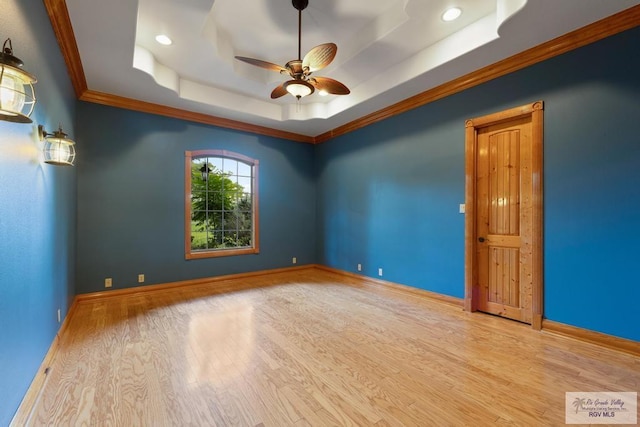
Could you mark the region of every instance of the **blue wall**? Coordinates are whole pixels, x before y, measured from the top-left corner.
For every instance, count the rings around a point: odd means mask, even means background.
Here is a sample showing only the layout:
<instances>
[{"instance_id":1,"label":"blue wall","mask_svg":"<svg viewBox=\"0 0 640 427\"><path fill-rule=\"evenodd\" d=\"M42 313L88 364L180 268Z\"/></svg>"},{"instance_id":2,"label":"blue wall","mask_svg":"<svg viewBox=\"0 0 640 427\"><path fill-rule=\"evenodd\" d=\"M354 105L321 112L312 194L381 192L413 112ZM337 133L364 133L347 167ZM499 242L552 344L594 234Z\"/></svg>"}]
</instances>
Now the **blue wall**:
<instances>
[{"instance_id":1,"label":"blue wall","mask_svg":"<svg viewBox=\"0 0 640 427\"><path fill-rule=\"evenodd\" d=\"M314 263L316 259L314 150L312 145L298 143L88 103L78 103L78 138L92 142L78 156L78 294L104 290L104 278L112 277L114 289L138 286L137 275L143 273L147 284L154 284L291 266L292 257L297 257L298 264ZM260 254L193 260L184 260L184 154L186 150L223 149L239 153L259 160Z\"/></svg>"},{"instance_id":2,"label":"blue wall","mask_svg":"<svg viewBox=\"0 0 640 427\"><path fill-rule=\"evenodd\" d=\"M544 155L545 201L544 255L545 317L551 320L640 341L639 282L635 267L640 250L640 140L636 126L640 118L640 56L637 52L640 27L343 136L316 147L318 182L318 262L355 273L358 262L363 264L363 274L377 278L378 268L383 268L383 279L461 298L464 293L464 219L457 206L464 201L464 120L543 99L545 106Z\"/></svg>"},{"instance_id":3,"label":"blue wall","mask_svg":"<svg viewBox=\"0 0 640 427\"><path fill-rule=\"evenodd\" d=\"M0 426L8 425L36 373L60 326L57 321L57 310L66 315L75 288L75 241L76 173L74 168L56 167L42 163L41 144L37 137L37 124L43 124L47 130L54 130L61 123L70 136L74 137L75 100L67 72L47 15L41 0L8 0L3 2L0 17L0 44L7 38L12 38L14 54L24 61L26 70L37 76L38 82L35 86L38 101L33 116L34 124L18 124L0 121Z\"/></svg>"},{"instance_id":4,"label":"blue wall","mask_svg":"<svg viewBox=\"0 0 640 427\"><path fill-rule=\"evenodd\" d=\"M448 117L447 110L433 107L427 115L423 109L411 111L403 115L365 128L317 147L318 175L318 211L319 263L355 272L358 263L362 264L362 274L378 278L378 267L383 269L383 279L437 292L461 297L463 292L464 254L462 243L464 239L464 216L457 213L459 203L464 203L464 154L464 126L460 130L457 122Z\"/></svg>"}]
</instances>

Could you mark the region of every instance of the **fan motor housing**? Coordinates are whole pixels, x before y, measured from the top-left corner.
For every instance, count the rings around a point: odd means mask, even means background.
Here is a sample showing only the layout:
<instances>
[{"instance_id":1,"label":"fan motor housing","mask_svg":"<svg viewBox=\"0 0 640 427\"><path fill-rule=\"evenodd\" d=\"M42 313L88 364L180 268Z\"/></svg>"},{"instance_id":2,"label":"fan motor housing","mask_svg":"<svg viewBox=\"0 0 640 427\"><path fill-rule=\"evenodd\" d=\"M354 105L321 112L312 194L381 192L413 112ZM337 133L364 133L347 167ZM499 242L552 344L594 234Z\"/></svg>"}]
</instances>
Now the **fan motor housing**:
<instances>
[{"instance_id":1,"label":"fan motor housing","mask_svg":"<svg viewBox=\"0 0 640 427\"><path fill-rule=\"evenodd\" d=\"M292 0L293 7L298 10L301 11L305 9L308 5L308 0Z\"/></svg>"},{"instance_id":2,"label":"fan motor housing","mask_svg":"<svg viewBox=\"0 0 640 427\"><path fill-rule=\"evenodd\" d=\"M304 73L304 71L301 60L292 60L287 63L285 67L288 69L292 77L297 78L301 78Z\"/></svg>"}]
</instances>

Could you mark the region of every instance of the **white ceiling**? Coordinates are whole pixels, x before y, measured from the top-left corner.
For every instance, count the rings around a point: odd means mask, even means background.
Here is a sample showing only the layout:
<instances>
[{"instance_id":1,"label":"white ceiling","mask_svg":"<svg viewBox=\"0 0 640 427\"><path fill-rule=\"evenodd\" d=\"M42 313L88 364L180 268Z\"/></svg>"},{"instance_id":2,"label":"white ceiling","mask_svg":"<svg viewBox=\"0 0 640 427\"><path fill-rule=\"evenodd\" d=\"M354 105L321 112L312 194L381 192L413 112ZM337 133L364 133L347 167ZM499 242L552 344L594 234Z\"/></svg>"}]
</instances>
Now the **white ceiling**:
<instances>
[{"instance_id":1,"label":"white ceiling","mask_svg":"<svg viewBox=\"0 0 640 427\"><path fill-rule=\"evenodd\" d=\"M92 90L310 136L315 136L451 80L638 4L639 0L311 0L302 15L302 55L318 44L333 42L338 45L338 53L332 64L314 74L339 80L351 89L351 95L323 97L316 93L297 102L290 94L276 100L270 100L271 90L286 80L286 76L235 60L235 55L252 57L281 65L297 57L298 13L289 0L66 0L88 87ZM444 22L440 16L450 6L459 6L464 14L456 21ZM162 32L173 39L172 46L162 46L153 39Z\"/></svg>"}]
</instances>

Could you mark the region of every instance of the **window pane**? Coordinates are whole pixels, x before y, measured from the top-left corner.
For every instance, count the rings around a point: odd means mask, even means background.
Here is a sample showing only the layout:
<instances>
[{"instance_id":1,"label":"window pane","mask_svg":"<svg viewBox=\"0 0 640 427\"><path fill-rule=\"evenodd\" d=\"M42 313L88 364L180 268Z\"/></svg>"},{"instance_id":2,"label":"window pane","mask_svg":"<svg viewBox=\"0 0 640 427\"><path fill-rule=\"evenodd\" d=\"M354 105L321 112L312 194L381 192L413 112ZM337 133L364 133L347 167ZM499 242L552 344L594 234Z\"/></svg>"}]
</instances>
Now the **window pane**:
<instances>
[{"instance_id":1,"label":"window pane","mask_svg":"<svg viewBox=\"0 0 640 427\"><path fill-rule=\"evenodd\" d=\"M251 230L252 228L252 212L242 212L239 216L239 225L238 229L241 230Z\"/></svg>"},{"instance_id":2,"label":"window pane","mask_svg":"<svg viewBox=\"0 0 640 427\"><path fill-rule=\"evenodd\" d=\"M216 191L223 191L230 187L231 180L230 182L229 177L221 172L216 175L215 180L214 186Z\"/></svg>"},{"instance_id":3,"label":"window pane","mask_svg":"<svg viewBox=\"0 0 640 427\"><path fill-rule=\"evenodd\" d=\"M191 207L192 211L199 210L206 210L206 202L207 196L205 192L194 192L191 196Z\"/></svg>"},{"instance_id":4,"label":"window pane","mask_svg":"<svg viewBox=\"0 0 640 427\"><path fill-rule=\"evenodd\" d=\"M207 158L205 157L198 157L200 158L196 158L192 159L192 165L194 165L196 167L200 167L205 163L207 162Z\"/></svg>"},{"instance_id":5,"label":"window pane","mask_svg":"<svg viewBox=\"0 0 640 427\"><path fill-rule=\"evenodd\" d=\"M224 193L223 202L223 210L227 211L234 210L237 204L237 193L235 192L226 192Z\"/></svg>"},{"instance_id":6,"label":"window pane","mask_svg":"<svg viewBox=\"0 0 640 427\"><path fill-rule=\"evenodd\" d=\"M192 172L192 190L195 184L196 187L200 187L204 186L204 182L202 178L202 173L201 169L207 164L206 158L197 158L192 161L191 174Z\"/></svg>"},{"instance_id":7,"label":"window pane","mask_svg":"<svg viewBox=\"0 0 640 427\"><path fill-rule=\"evenodd\" d=\"M252 236L252 235L251 231L242 231L238 233L238 246L242 246L246 247L247 246L251 246Z\"/></svg>"},{"instance_id":8,"label":"window pane","mask_svg":"<svg viewBox=\"0 0 640 427\"><path fill-rule=\"evenodd\" d=\"M238 162L238 175L242 177L251 177L252 175L252 168L251 166L247 164L242 162Z\"/></svg>"},{"instance_id":9,"label":"window pane","mask_svg":"<svg viewBox=\"0 0 640 427\"><path fill-rule=\"evenodd\" d=\"M197 227L204 228L204 224L206 223L207 219L207 211L205 210L199 210L195 211L192 211L191 217L192 223L192 228Z\"/></svg>"},{"instance_id":10,"label":"window pane","mask_svg":"<svg viewBox=\"0 0 640 427\"><path fill-rule=\"evenodd\" d=\"M225 158L223 162L223 170L224 174L237 175L238 167L238 161L226 158Z\"/></svg>"},{"instance_id":11,"label":"window pane","mask_svg":"<svg viewBox=\"0 0 640 427\"><path fill-rule=\"evenodd\" d=\"M208 235L208 242L207 240L208 245L208 249L216 249L221 247L222 245L222 232L214 230L209 230Z\"/></svg>"},{"instance_id":12,"label":"window pane","mask_svg":"<svg viewBox=\"0 0 640 427\"><path fill-rule=\"evenodd\" d=\"M201 228L192 228L191 233L191 249L196 250L203 249L207 249L207 233Z\"/></svg>"},{"instance_id":13,"label":"window pane","mask_svg":"<svg viewBox=\"0 0 640 427\"><path fill-rule=\"evenodd\" d=\"M224 214L224 229L227 230L237 230L238 228L238 218L237 214L233 211L226 211Z\"/></svg>"},{"instance_id":14,"label":"window pane","mask_svg":"<svg viewBox=\"0 0 640 427\"><path fill-rule=\"evenodd\" d=\"M223 209L222 200L222 193L220 192L209 192L208 195L207 205L207 209L211 211L216 210L220 211Z\"/></svg>"},{"instance_id":15,"label":"window pane","mask_svg":"<svg viewBox=\"0 0 640 427\"><path fill-rule=\"evenodd\" d=\"M249 192L252 190L251 185L251 178L249 177L238 177L238 183L241 188L239 189L242 191Z\"/></svg>"},{"instance_id":16,"label":"window pane","mask_svg":"<svg viewBox=\"0 0 640 427\"><path fill-rule=\"evenodd\" d=\"M252 209L252 201L251 194L249 193L243 193L241 198L238 202L238 209L241 211L251 211Z\"/></svg>"},{"instance_id":17,"label":"window pane","mask_svg":"<svg viewBox=\"0 0 640 427\"><path fill-rule=\"evenodd\" d=\"M223 236L224 242L225 247L234 247L238 246L238 233L235 231L225 231Z\"/></svg>"},{"instance_id":18,"label":"window pane","mask_svg":"<svg viewBox=\"0 0 640 427\"><path fill-rule=\"evenodd\" d=\"M222 167L223 159L218 157L212 157L208 158L209 162L214 173L218 173L222 171L223 169Z\"/></svg>"},{"instance_id":19,"label":"window pane","mask_svg":"<svg viewBox=\"0 0 640 427\"><path fill-rule=\"evenodd\" d=\"M214 211L210 213L209 218L209 222L208 224L209 228L218 230L221 229L223 220L223 212L221 211Z\"/></svg>"}]
</instances>

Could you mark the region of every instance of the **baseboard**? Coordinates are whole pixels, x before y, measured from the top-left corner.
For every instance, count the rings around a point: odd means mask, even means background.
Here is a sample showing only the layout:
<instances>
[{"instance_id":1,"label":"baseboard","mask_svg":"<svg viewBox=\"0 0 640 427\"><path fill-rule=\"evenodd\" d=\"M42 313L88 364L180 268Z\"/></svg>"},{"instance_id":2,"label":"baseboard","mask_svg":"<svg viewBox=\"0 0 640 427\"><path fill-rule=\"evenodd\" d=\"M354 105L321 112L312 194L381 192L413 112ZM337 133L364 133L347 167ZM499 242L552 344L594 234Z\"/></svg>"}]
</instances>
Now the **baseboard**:
<instances>
[{"instance_id":1,"label":"baseboard","mask_svg":"<svg viewBox=\"0 0 640 427\"><path fill-rule=\"evenodd\" d=\"M273 269L211 277L164 283L160 284L140 286L113 290L81 294L76 295L77 302L114 297L169 290L187 286L200 285L247 278L302 270L316 268L315 264Z\"/></svg>"},{"instance_id":2,"label":"baseboard","mask_svg":"<svg viewBox=\"0 0 640 427\"><path fill-rule=\"evenodd\" d=\"M50 372L49 369L59 350L61 338L65 334L71 319L74 315L77 303L75 298L63 322L47 352L16 412L10 424L10 427L19 427L26 426L29 422L33 410L38 402L47 380Z\"/></svg>"},{"instance_id":3,"label":"baseboard","mask_svg":"<svg viewBox=\"0 0 640 427\"><path fill-rule=\"evenodd\" d=\"M400 284L353 273L351 272L320 265L316 265L315 268L333 273L356 280L361 283L364 283L385 289L386 290L402 294L409 296L428 299L462 308L464 305L464 301L462 298L458 298L433 292Z\"/></svg>"},{"instance_id":4,"label":"baseboard","mask_svg":"<svg viewBox=\"0 0 640 427\"><path fill-rule=\"evenodd\" d=\"M210 284L215 284L220 282L283 273L312 269L317 269L329 272L352 279L359 283L365 283L398 293L415 297L424 298L456 306L463 307L464 299L453 297L408 286L369 277L317 264L309 264L307 265L274 269L195 279L158 284L81 294L77 295L75 301L80 302L106 298L169 290L188 286Z\"/></svg>"},{"instance_id":5,"label":"baseboard","mask_svg":"<svg viewBox=\"0 0 640 427\"><path fill-rule=\"evenodd\" d=\"M543 331L575 339L581 341L586 342L610 349L634 355L635 356L640 356L640 342L617 337L561 323L545 319L542 322Z\"/></svg>"}]
</instances>

